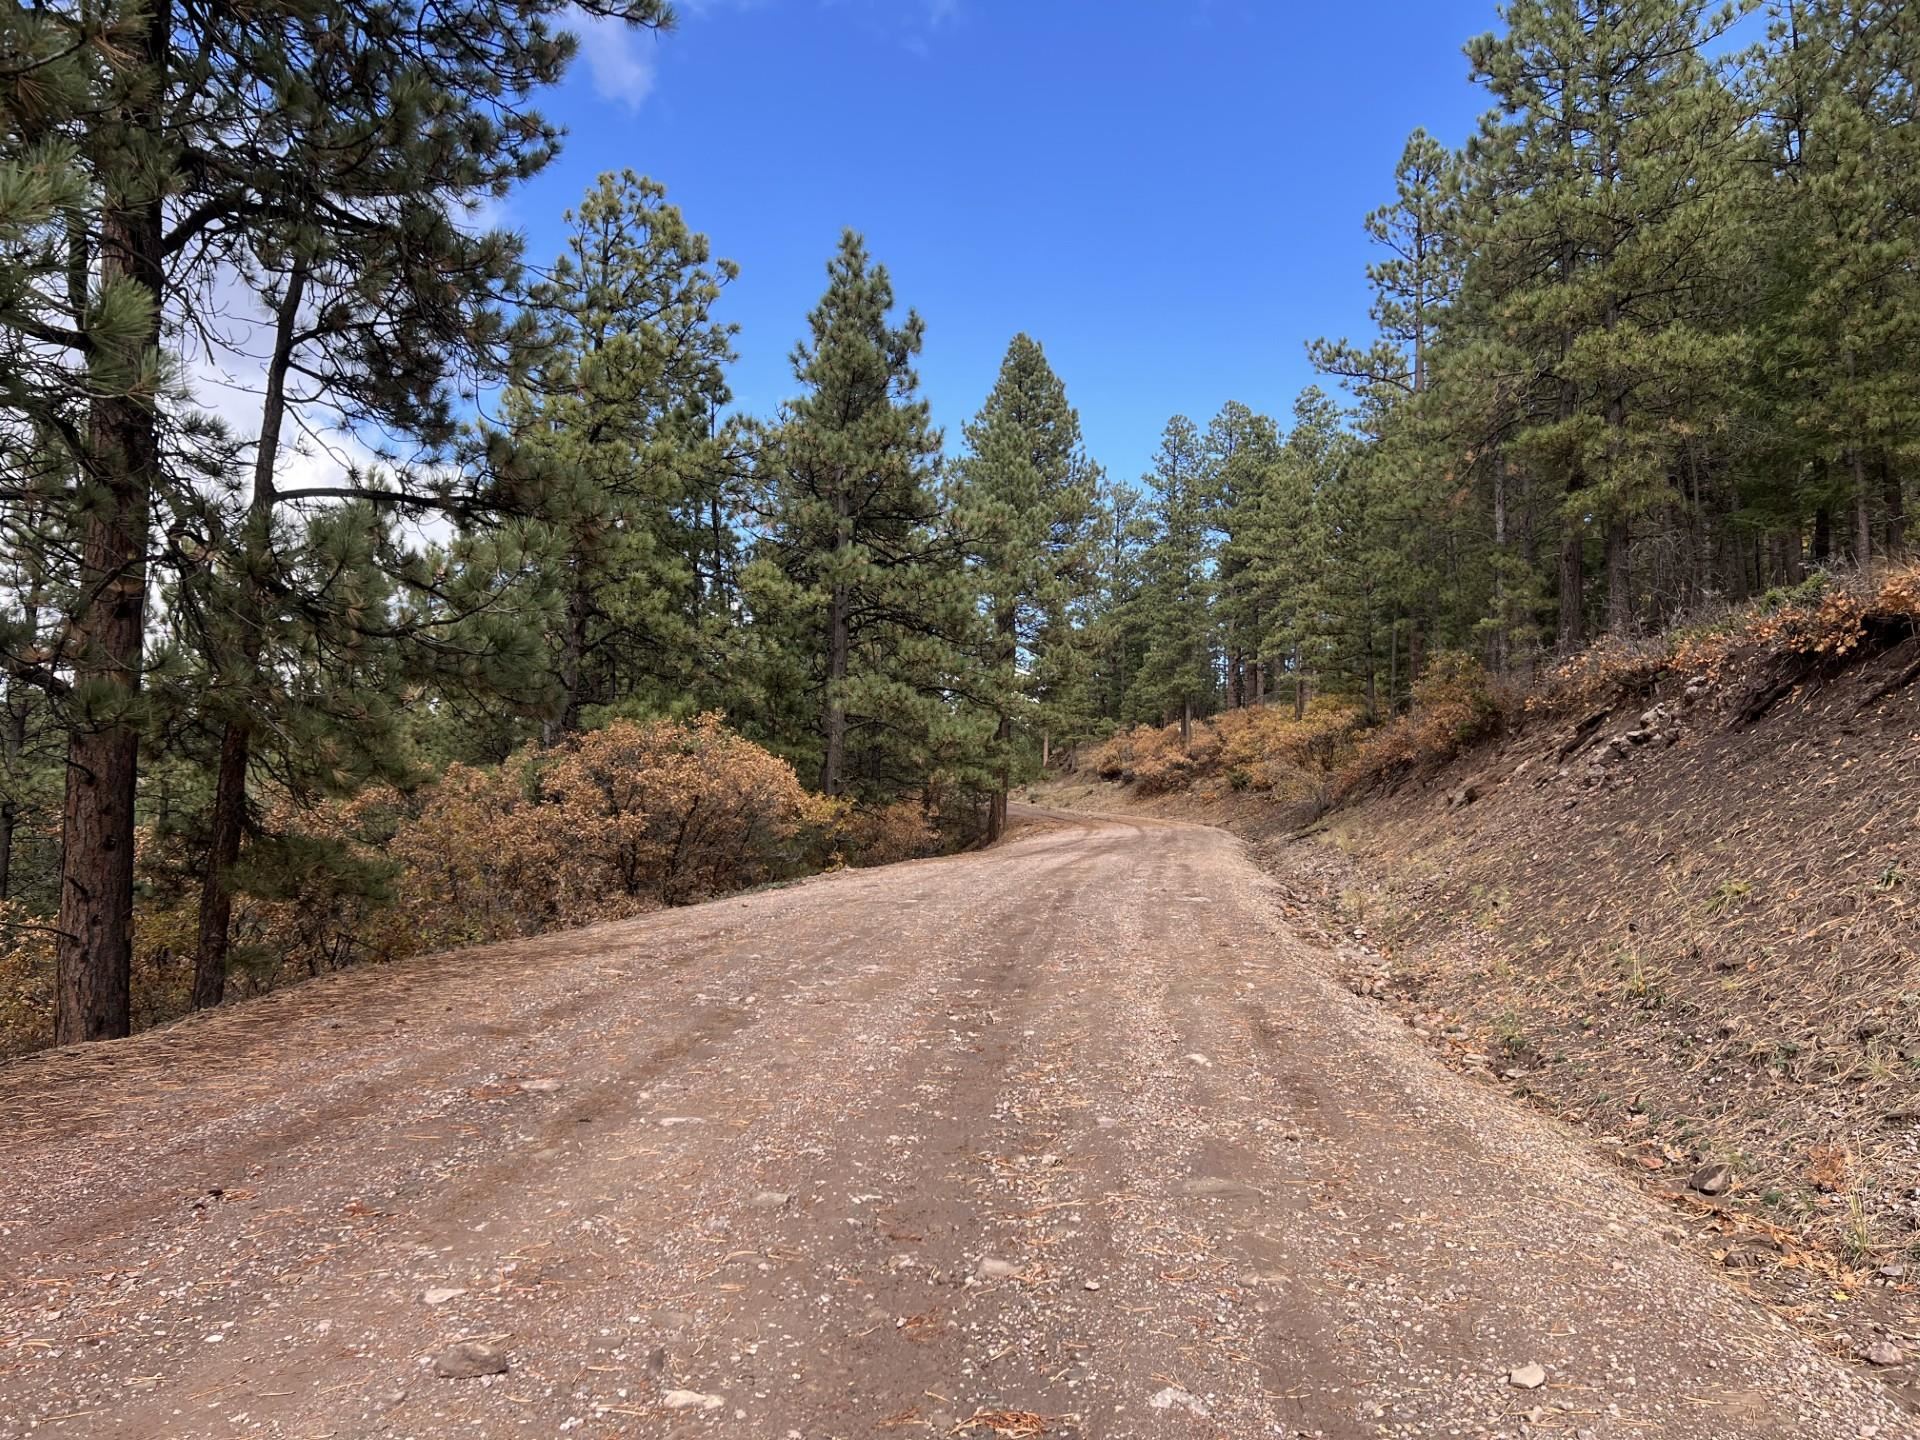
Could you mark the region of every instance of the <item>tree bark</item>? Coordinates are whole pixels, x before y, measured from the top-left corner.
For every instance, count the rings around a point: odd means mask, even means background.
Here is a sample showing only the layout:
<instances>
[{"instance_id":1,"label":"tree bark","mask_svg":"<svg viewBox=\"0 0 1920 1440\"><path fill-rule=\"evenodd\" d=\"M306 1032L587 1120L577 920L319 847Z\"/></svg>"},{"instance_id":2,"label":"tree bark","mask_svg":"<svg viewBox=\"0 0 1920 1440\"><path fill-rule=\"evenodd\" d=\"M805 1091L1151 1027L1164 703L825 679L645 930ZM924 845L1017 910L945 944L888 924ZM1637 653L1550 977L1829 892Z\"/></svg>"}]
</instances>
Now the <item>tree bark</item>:
<instances>
[{"instance_id":1,"label":"tree bark","mask_svg":"<svg viewBox=\"0 0 1920 1440\"><path fill-rule=\"evenodd\" d=\"M247 781L250 752L250 728L240 720L229 721L223 736L199 915L199 930L191 1003L194 1010L211 1009L224 1000L230 949L230 928L233 900L229 876L238 859L246 821Z\"/></svg>"},{"instance_id":2,"label":"tree bark","mask_svg":"<svg viewBox=\"0 0 1920 1440\"><path fill-rule=\"evenodd\" d=\"M28 704L18 682L9 682L6 697L5 759L9 772L16 772L24 755L27 734ZM21 809L16 799L10 795L0 806L0 902L12 898L11 871ZM22 629L30 641L38 641L41 607L43 599L40 578L37 573L28 587L22 615Z\"/></svg>"},{"instance_id":3,"label":"tree bark","mask_svg":"<svg viewBox=\"0 0 1920 1440\"><path fill-rule=\"evenodd\" d=\"M1584 533L1579 517L1570 515L1566 521L1559 554L1558 570L1559 592L1559 611L1556 647L1560 654L1567 655L1579 649L1585 641L1584 608Z\"/></svg>"},{"instance_id":4,"label":"tree bark","mask_svg":"<svg viewBox=\"0 0 1920 1440\"><path fill-rule=\"evenodd\" d=\"M241 635L229 678L239 692L239 702L223 733L198 917L198 936L191 1004L195 1010L214 1008L224 1000L230 952L230 931L233 900L229 874L238 859L245 831L252 728L250 699L258 688L266 608L258 577L269 560L277 492L275 474L285 413L285 387L305 285L305 269L297 265L291 272L276 315L275 346L267 368L249 508L245 523L246 571L237 604Z\"/></svg>"},{"instance_id":5,"label":"tree bark","mask_svg":"<svg viewBox=\"0 0 1920 1440\"><path fill-rule=\"evenodd\" d=\"M1014 730L1012 714L1008 707L1018 681L1017 652L1017 610L1001 604L995 611L995 658L1001 686L1000 715L996 729L997 769L997 789L990 801L987 838L989 843L997 841L1004 832L1010 791L1010 749Z\"/></svg>"},{"instance_id":6,"label":"tree bark","mask_svg":"<svg viewBox=\"0 0 1920 1440\"><path fill-rule=\"evenodd\" d=\"M1397 714L1397 698L1399 686L1398 674L1399 660L1399 617L1396 615L1390 624L1389 643L1387 694L1388 715Z\"/></svg>"},{"instance_id":7,"label":"tree bark","mask_svg":"<svg viewBox=\"0 0 1920 1440\"><path fill-rule=\"evenodd\" d=\"M1885 514L1884 523L1884 550L1890 562L1896 562L1904 558L1906 551L1904 493L1901 478L1889 455L1883 452L1880 458L1882 497Z\"/></svg>"},{"instance_id":8,"label":"tree bark","mask_svg":"<svg viewBox=\"0 0 1920 1440\"><path fill-rule=\"evenodd\" d=\"M1631 583L1631 531L1626 519L1615 518L1609 522L1606 533L1605 554L1608 584L1608 628L1614 635L1623 637L1631 634L1634 626L1634 614Z\"/></svg>"},{"instance_id":9,"label":"tree bark","mask_svg":"<svg viewBox=\"0 0 1920 1440\"><path fill-rule=\"evenodd\" d=\"M69 737L56 960L55 1044L68 1044L129 1034L135 825L139 751L138 703L142 672L147 530L161 465L157 419L150 394L102 395L93 402L86 481L97 494L83 531L79 597L73 617L75 689L89 695ZM141 362L160 348L163 274L163 199L156 179L142 175L133 190L109 190L100 223L98 274L103 288L128 280L145 292L152 307L128 358ZM154 0L141 35L139 62L152 76L141 101L122 117L128 129L153 134L159 130L158 97L164 94L171 14L167 0Z\"/></svg>"},{"instance_id":10,"label":"tree bark","mask_svg":"<svg viewBox=\"0 0 1920 1440\"><path fill-rule=\"evenodd\" d=\"M1857 446L1850 451L1850 461L1854 482L1854 561L1863 571L1870 565L1872 558L1872 535L1870 503L1861 451Z\"/></svg>"}]
</instances>

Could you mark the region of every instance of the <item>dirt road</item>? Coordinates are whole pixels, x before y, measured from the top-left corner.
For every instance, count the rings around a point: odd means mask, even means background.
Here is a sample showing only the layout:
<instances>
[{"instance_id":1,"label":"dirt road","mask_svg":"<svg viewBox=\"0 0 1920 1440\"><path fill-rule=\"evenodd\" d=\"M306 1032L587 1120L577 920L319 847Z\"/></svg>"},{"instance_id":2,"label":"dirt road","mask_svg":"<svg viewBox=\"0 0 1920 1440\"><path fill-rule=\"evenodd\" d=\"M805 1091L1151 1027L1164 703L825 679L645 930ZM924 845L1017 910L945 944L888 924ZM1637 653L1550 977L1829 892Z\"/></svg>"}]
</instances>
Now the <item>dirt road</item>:
<instances>
[{"instance_id":1,"label":"dirt road","mask_svg":"<svg viewBox=\"0 0 1920 1440\"><path fill-rule=\"evenodd\" d=\"M1327 959L1289 936L1262 879L1227 835L1208 828L1027 813L1012 840L990 853L855 873L567 935L326 981L133 1041L52 1054L0 1069L0 1433L121 1437L848 1437L1905 1436L1914 1432L1869 1378L1819 1354L1666 1234L1674 1221L1551 1124L1440 1068L1386 1015L1331 983ZM504 1374L445 1379L460 1340L492 1348L464 1362ZM1538 1365L1545 1384L1519 1389L1508 1373Z\"/></svg>"}]
</instances>

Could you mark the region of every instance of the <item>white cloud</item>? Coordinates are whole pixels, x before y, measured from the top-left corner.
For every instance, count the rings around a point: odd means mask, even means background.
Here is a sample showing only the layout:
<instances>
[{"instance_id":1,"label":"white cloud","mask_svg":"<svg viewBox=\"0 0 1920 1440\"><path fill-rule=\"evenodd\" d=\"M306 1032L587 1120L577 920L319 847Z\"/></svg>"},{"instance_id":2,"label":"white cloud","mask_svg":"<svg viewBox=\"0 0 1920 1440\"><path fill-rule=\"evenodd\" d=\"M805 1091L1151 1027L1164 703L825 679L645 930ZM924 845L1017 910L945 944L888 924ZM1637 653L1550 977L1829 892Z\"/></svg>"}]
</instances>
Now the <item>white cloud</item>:
<instances>
[{"instance_id":1,"label":"white cloud","mask_svg":"<svg viewBox=\"0 0 1920 1440\"><path fill-rule=\"evenodd\" d=\"M570 14L566 26L577 35L596 91L601 97L621 104L635 111L650 93L655 83L654 37L651 33L611 17L588 15L575 8Z\"/></svg>"}]
</instances>

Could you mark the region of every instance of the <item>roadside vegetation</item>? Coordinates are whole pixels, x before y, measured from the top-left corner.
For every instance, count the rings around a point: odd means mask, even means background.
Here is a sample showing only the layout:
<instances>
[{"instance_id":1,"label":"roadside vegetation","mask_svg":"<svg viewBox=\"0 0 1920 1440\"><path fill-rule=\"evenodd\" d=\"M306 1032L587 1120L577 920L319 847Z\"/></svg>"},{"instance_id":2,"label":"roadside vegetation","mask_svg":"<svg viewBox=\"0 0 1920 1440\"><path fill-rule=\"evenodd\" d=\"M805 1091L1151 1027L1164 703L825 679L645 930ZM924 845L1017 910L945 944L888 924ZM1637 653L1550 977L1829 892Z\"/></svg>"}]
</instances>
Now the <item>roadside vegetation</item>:
<instances>
[{"instance_id":1,"label":"roadside vegetation","mask_svg":"<svg viewBox=\"0 0 1920 1440\"><path fill-rule=\"evenodd\" d=\"M1920 569L1904 567L1871 577L1854 572L1815 572L1803 581L1631 642L1604 640L1532 677L1492 675L1476 658L1449 651L1435 656L1412 687L1405 710L1389 719L1370 717L1364 705L1337 697L1229 710L1192 725L1135 725L1090 748L1076 762L1102 779L1129 785L1140 797L1188 791L1213 799L1225 792L1253 792L1274 802L1277 816L1304 827L1338 806L1430 777L1483 742L1587 716L1584 739L1614 706L1677 684L1739 694L1732 722L1749 726L1790 697L1851 667L1896 651L1908 658L1878 685L1875 699L1890 698L1920 681L1920 654L1907 655L1920 630Z\"/></svg>"}]
</instances>

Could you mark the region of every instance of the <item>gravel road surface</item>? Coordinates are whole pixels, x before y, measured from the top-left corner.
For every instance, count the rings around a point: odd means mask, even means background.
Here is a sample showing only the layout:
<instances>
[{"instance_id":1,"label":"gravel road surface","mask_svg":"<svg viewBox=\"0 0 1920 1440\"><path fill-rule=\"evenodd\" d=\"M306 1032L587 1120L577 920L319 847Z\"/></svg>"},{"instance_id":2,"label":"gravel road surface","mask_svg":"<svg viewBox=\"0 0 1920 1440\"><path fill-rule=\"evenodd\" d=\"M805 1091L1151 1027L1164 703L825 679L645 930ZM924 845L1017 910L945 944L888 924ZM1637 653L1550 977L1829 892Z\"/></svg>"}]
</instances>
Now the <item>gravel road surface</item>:
<instances>
[{"instance_id":1,"label":"gravel road surface","mask_svg":"<svg viewBox=\"0 0 1920 1440\"><path fill-rule=\"evenodd\" d=\"M0 1067L0 1435L135 1437L1021 1437L1911 1437L1916 1431L1874 1382L1741 1297L1673 1234L1673 1220L1568 1131L1441 1067L1389 1015L1334 983L1330 958L1290 934L1266 882L1229 835L1206 827L1024 811L1010 840L990 852L833 876L614 925L332 978L126 1042L55 1052Z\"/></svg>"}]
</instances>

